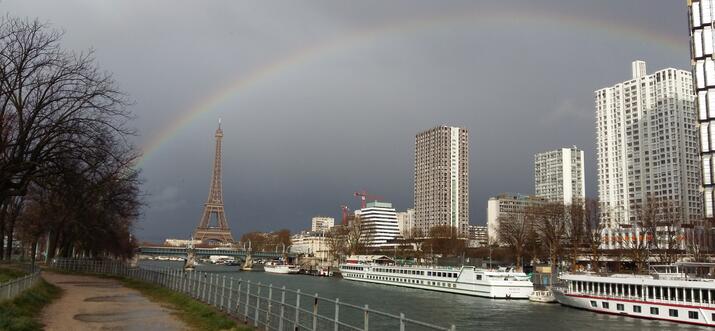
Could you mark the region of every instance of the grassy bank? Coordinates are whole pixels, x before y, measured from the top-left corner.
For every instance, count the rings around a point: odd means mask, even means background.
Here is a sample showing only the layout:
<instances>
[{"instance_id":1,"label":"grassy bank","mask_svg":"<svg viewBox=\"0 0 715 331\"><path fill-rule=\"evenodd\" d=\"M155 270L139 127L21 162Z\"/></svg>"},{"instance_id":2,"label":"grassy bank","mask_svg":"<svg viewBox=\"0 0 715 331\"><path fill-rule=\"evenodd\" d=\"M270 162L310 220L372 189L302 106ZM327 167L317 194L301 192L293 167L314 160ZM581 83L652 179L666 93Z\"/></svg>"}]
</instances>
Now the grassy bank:
<instances>
[{"instance_id":1,"label":"grassy bank","mask_svg":"<svg viewBox=\"0 0 715 331\"><path fill-rule=\"evenodd\" d=\"M13 268L9 266L1 266L0 269L0 283L3 283L12 279L18 278L22 276L26 275L26 272Z\"/></svg>"},{"instance_id":2,"label":"grassy bank","mask_svg":"<svg viewBox=\"0 0 715 331\"><path fill-rule=\"evenodd\" d=\"M232 319L223 313L212 307L202 303L184 294L180 293L152 284L125 278L119 278L123 285L137 290L153 301L167 304L178 313L176 315L194 329L210 331L219 330L252 330L252 328L240 326Z\"/></svg>"},{"instance_id":3,"label":"grassy bank","mask_svg":"<svg viewBox=\"0 0 715 331\"><path fill-rule=\"evenodd\" d=\"M13 300L0 303L0 330L16 330L20 331L29 330L42 330L43 326L38 319L42 308L61 295L61 289L42 280L37 285L25 291L18 297Z\"/></svg>"}]
</instances>

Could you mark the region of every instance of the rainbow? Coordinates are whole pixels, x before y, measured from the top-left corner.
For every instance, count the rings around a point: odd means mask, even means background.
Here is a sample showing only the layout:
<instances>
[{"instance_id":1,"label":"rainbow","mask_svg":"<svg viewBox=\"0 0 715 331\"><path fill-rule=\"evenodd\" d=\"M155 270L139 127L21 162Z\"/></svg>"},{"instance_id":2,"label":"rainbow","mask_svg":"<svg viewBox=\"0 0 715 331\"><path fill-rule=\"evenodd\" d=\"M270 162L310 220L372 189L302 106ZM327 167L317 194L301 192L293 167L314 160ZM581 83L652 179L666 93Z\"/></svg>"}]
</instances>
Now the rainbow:
<instances>
[{"instance_id":1,"label":"rainbow","mask_svg":"<svg viewBox=\"0 0 715 331\"><path fill-rule=\"evenodd\" d=\"M680 36L659 34L637 26L626 25L619 22L606 22L583 16L568 16L553 12L530 11L526 12L499 12L462 11L452 14L395 22L355 31L338 37L322 41L297 50L256 69L240 77L199 101L162 129L144 145L142 158L138 164L140 166L167 142L177 135L187 126L203 114L219 108L224 102L250 87L256 86L263 82L288 70L311 62L339 51L376 41L383 38L393 37L427 30L454 26L462 24L475 25L509 24L513 26L524 26L526 31L537 25L546 26L553 25L569 29L578 29L587 33L599 32L617 38L651 43L674 51L681 52L688 47L688 41Z\"/></svg>"}]
</instances>

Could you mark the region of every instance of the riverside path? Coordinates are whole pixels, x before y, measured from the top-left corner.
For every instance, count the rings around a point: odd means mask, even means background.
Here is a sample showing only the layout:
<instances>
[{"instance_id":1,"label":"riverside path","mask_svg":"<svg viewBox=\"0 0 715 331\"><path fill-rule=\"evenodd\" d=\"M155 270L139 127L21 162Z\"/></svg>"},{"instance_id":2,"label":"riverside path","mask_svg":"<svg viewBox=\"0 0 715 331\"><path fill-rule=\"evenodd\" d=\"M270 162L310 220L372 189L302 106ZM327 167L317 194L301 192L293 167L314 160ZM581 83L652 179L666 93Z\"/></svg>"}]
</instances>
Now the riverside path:
<instances>
[{"instance_id":1,"label":"riverside path","mask_svg":"<svg viewBox=\"0 0 715 331\"><path fill-rule=\"evenodd\" d=\"M49 282L63 289L63 295L44 310L42 316L42 322L47 330L189 330L190 328L177 318L172 310L150 301L135 290L124 287L117 280L87 276L59 274L50 272L43 272L43 278Z\"/></svg>"}]
</instances>

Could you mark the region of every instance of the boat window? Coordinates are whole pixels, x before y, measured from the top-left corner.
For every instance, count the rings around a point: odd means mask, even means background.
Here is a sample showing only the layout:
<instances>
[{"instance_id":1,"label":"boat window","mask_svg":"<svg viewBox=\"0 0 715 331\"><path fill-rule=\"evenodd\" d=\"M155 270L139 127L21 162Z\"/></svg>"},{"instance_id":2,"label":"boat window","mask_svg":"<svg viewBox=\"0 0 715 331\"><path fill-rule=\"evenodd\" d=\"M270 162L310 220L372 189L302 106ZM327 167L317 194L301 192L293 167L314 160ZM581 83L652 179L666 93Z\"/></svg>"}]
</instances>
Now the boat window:
<instances>
[{"instance_id":1,"label":"boat window","mask_svg":"<svg viewBox=\"0 0 715 331\"><path fill-rule=\"evenodd\" d=\"M639 298L642 297L642 286L636 286L636 289L637 295Z\"/></svg>"},{"instance_id":2,"label":"boat window","mask_svg":"<svg viewBox=\"0 0 715 331\"><path fill-rule=\"evenodd\" d=\"M655 300L656 299L661 299L661 292L662 288L660 287L654 287Z\"/></svg>"},{"instance_id":3,"label":"boat window","mask_svg":"<svg viewBox=\"0 0 715 331\"><path fill-rule=\"evenodd\" d=\"M695 289L693 290L694 302L699 303L700 301L700 289Z\"/></svg>"},{"instance_id":4,"label":"boat window","mask_svg":"<svg viewBox=\"0 0 715 331\"><path fill-rule=\"evenodd\" d=\"M677 288L677 295L678 301L684 301L685 296L684 295L684 289L682 288Z\"/></svg>"},{"instance_id":5,"label":"boat window","mask_svg":"<svg viewBox=\"0 0 715 331\"><path fill-rule=\"evenodd\" d=\"M650 313L654 315L658 315L659 313L659 309L655 307L651 307L650 309Z\"/></svg>"},{"instance_id":6,"label":"boat window","mask_svg":"<svg viewBox=\"0 0 715 331\"><path fill-rule=\"evenodd\" d=\"M595 301L590 301L592 307L595 307L593 308L597 307L597 302ZM712 315L715 316L715 314Z\"/></svg>"},{"instance_id":7,"label":"boat window","mask_svg":"<svg viewBox=\"0 0 715 331\"><path fill-rule=\"evenodd\" d=\"M641 313L641 306L635 305L633 307L633 312L637 313Z\"/></svg>"},{"instance_id":8,"label":"boat window","mask_svg":"<svg viewBox=\"0 0 715 331\"><path fill-rule=\"evenodd\" d=\"M648 286L648 297L649 299L653 299L654 295L654 291L653 286Z\"/></svg>"},{"instance_id":9,"label":"boat window","mask_svg":"<svg viewBox=\"0 0 715 331\"><path fill-rule=\"evenodd\" d=\"M698 312L696 311L689 311L688 314L689 319L696 319L700 318L698 316Z\"/></svg>"},{"instance_id":10,"label":"boat window","mask_svg":"<svg viewBox=\"0 0 715 331\"><path fill-rule=\"evenodd\" d=\"M709 303L709 298L708 294L709 294L707 290L701 290L702 292L702 302L705 303Z\"/></svg>"},{"instance_id":11,"label":"boat window","mask_svg":"<svg viewBox=\"0 0 715 331\"><path fill-rule=\"evenodd\" d=\"M617 310L620 311L624 311L624 305L622 304L617 304Z\"/></svg>"},{"instance_id":12,"label":"boat window","mask_svg":"<svg viewBox=\"0 0 715 331\"><path fill-rule=\"evenodd\" d=\"M669 290L669 299L674 301L676 297L676 289L674 287L670 287Z\"/></svg>"},{"instance_id":13,"label":"boat window","mask_svg":"<svg viewBox=\"0 0 715 331\"><path fill-rule=\"evenodd\" d=\"M598 283L598 287L599 289L598 293L604 293L604 284L602 283Z\"/></svg>"},{"instance_id":14,"label":"boat window","mask_svg":"<svg viewBox=\"0 0 715 331\"><path fill-rule=\"evenodd\" d=\"M629 294L630 296L634 296L636 292L636 286L634 285L630 285L630 289Z\"/></svg>"},{"instance_id":15,"label":"boat window","mask_svg":"<svg viewBox=\"0 0 715 331\"><path fill-rule=\"evenodd\" d=\"M617 284L617 295L622 296L623 294L623 288L622 284Z\"/></svg>"},{"instance_id":16,"label":"boat window","mask_svg":"<svg viewBox=\"0 0 715 331\"><path fill-rule=\"evenodd\" d=\"M433 273L428 271L427 274L429 276L433 275L431 274Z\"/></svg>"},{"instance_id":17,"label":"boat window","mask_svg":"<svg viewBox=\"0 0 715 331\"><path fill-rule=\"evenodd\" d=\"M676 309L669 309L669 316L672 317L678 317L678 310Z\"/></svg>"},{"instance_id":18,"label":"boat window","mask_svg":"<svg viewBox=\"0 0 715 331\"><path fill-rule=\"evenodd\" d=\"M478 280L482 280L482 275L476 275L476 279Z\"/></svg>"},{"instance_id":19,"label":"boat window","mask_svg":"<svg viewBox=\"0 0 715 331\"><path fill-rule=\"evenodd\" d=\"M612 293L612 284L605 284L606 286L606 294L609 295Z\"/></svg>"},{"instance_id":20,"label":"boat window","mask_svg":"<svg viewBox=\"0 0 715 331\"><path fill-rule=\"evenodd\" d=\"M685 301L688 302L692 302L692 296L691 289L687 288L685 290Z\"/></svg>"},{"instance_id":21,"label":"boat window","mask_svg":"<svg viewBox=\"0 0 715 331\"><path fill-rule=\"evenodd\" d=\"M607 309L609 308L609 303L607 302L602 302L602 308Z\"/></svg>"}]
</instances>

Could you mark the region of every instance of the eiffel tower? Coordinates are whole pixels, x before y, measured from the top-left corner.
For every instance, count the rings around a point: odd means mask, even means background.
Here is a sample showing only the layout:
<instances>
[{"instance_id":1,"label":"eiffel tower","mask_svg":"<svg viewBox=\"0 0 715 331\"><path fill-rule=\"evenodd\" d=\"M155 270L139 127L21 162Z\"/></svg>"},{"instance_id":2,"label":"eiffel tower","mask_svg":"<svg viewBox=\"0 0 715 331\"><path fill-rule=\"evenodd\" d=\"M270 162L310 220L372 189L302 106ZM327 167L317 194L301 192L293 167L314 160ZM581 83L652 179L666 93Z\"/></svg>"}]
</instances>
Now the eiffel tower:
<instances>
[{"instance_id":1,"label":"eiffel tower","mask_svg":"<svg viewBox=\"0 0 715 331\"><path fill-rule=\"evenodd\" d=\"M226 219L222 195L221 168L221 143L223 135L220 118L219 124L215 134L216 141L212 180L208 198L205 204L202 216L199 224L195 231L193 236L195 240L201 240L202 242L213 241L224 243L231 243L234 241L232 236ZM216 226L211 226L211 221L213 216L215 216L216 222Z\"/></svg>"}]
</instances>

